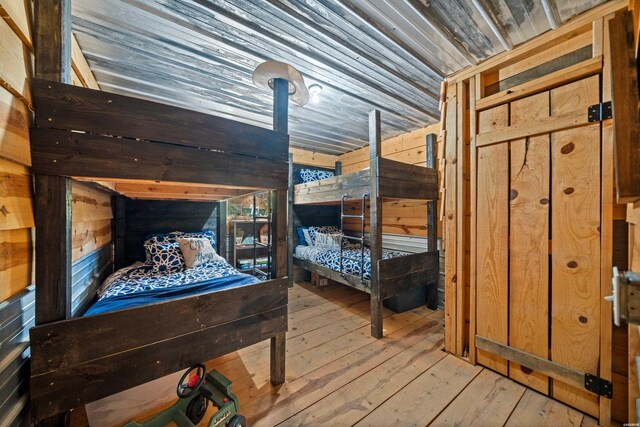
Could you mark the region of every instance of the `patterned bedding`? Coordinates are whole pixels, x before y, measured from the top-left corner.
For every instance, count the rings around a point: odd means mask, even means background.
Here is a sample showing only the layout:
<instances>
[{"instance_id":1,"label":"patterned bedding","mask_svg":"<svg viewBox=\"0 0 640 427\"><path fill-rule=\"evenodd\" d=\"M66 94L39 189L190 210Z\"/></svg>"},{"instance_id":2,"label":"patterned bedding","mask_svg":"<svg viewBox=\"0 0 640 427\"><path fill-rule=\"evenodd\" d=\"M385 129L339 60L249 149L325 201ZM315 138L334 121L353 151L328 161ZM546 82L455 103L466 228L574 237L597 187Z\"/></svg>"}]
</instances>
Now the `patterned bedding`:
<instances>
[{"instance_id":1,"label":"patterned bedding","mask_svg":"<svg viewBox=\"0 0 640 427\"><path fill-rule=\"evenodd\" d=\"M119 270L108 277L98 291L99 299L84 315L89 315L126 308L138 306L160 301L239 286L259 282L257 278L239 272L226 262L211 262L198 266L178 271L164 272L154 271L152 265L141 263L137 263Z\"/></svg>"},{"instance_id":2,"label":"patterned bedding","mask_svg":"<svg viewBox=\"0 0 640 427\"><path fill-rule=\"evenodd\" d=\"M306 246L300 245L295 248L295 256L297 257L331 269L335 271L340 271L340 251L333 250L323 251L314 246ZM361 272L361 250L359 244L348 244L344 245L343 254L345 257L357 259L358 261L343 259L343 273L360 276ZM364 255L364 280L370 279L371 275L370 248L365 246ZM402 256L408 254L402 252L382 250L382 259L387 259Z\"/></svg>"}]
</instances>

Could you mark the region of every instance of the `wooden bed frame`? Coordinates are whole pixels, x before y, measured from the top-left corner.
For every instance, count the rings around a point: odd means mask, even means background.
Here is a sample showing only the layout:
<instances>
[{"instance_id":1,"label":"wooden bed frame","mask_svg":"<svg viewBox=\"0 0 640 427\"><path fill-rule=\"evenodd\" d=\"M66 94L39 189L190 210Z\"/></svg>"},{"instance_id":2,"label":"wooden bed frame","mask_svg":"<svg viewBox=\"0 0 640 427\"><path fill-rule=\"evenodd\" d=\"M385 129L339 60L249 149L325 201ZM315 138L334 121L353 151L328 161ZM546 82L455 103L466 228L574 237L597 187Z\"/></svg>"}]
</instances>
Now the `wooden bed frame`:
<instances>
[{"instance_id":1,"label":"wooden bed frame","mask_svg":"<svg viewBox=\"0 0 640 427\"><path fill-rule=\"evenodd\" d=\"M292 222L289 229L290 263L312 272L371 294L371 335L377 338L383 337L382 300L428 285L429 308L436 308L439 261L436 239L436 209L438 189L438 179L435 161L436 136L432 134L427 136L427 168L399 162L381 157L380 114L376 109L369 114L370 168L348 174L302 184L293 185L293 177L290 175L290 211L294 205L311 204L339 204L344 194L350 199L361 199L364 193L369 193L370 215L371 280L363 280L358 276L341 273L293 256L295 233ZM406 199L429 200L427 215L427 251L390 259L382 260L382 202L391 199ZM336 171L340 172L340 165L336 165Z\"/></svg>"},{"instance_id":2,"label":"wooden bed frame","mask_svg":"<svg viewBox=\"0 0 640 427\"><path fill-rule=\"evenodd\" d=\"M59 419L61 413L107 396L267 339L271 339L271 382L281 384L285 377L285 336L287 325L288 282L286 278L286 211L288 180L287 81L277 78L274 83L274 131L175 107L44 80L34 80L35 126L31 131L32 162L36 185L36 327L31 329L31 413L34 421ZM108 180L136 180L218 184L243 188L248 192L256 192L255 183L259 182L263 189L275 190L273 264L271 274L275 279L240 287L86 317L70 318L71 287L71 200L70 183L72 178ZM122 236L116 235L115 246L122 245ZM115 254L122 254L122 247L116 247ZM117 224L119 208L115 206Z\"/></svg>"}]
</instances>

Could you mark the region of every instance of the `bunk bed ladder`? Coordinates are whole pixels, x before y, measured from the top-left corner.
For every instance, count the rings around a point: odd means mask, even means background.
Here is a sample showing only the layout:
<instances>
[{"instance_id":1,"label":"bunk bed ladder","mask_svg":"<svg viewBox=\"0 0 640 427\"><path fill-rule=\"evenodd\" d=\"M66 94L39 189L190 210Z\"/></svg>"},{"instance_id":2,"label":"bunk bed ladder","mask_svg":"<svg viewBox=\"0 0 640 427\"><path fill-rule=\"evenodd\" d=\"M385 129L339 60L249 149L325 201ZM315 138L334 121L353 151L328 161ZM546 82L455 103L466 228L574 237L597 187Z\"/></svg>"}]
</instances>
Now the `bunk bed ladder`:
<instances>
[{"instance_id":1,"label":"bunk bed ladder","mask_svg":"<svg viewBox=\"0 0 640 427\"><path fill-rule=\"evenodd\" d=\"M349 198L347 194L344 194L341 199L341 217L340 232L341 236L340 243L340 264L339 271L342 277L346 276L343 265L344 260L347 259L360 263L360 278L361 282L364 282L364 251L365 223L366 200L370 198L370 193L364 193L361 198L362 207L361 211L361 215L344 214L344 203ZM361 237L349 236L344 233L344 218L355 218L361 220ZM361 254L360 259L344 256L343 249L343 239L358 241L360 244Z\"/></svg>"},{"instance_id":2,"label":"bunk bed ladder","mask_svg":"<svg viewBox=\"0 0 640 427\"><path fill-rule=\"evenodd\" d=\"M271 280L271 234L272 228L271 205L271 197L268 197L268 203L267 207L269 214L266 216L261 216L257 215L256 195L254 193L253 198L253 265L252 267L253 275L261 278L265 280ZM257 265L257 251L258 247L267 247L267 259L266 272L261 270ZM257 227L258 220L266 220L265 224L267 225L267 244L261 242L258 237L259 231Z\"/></svg>"}]
</instances>

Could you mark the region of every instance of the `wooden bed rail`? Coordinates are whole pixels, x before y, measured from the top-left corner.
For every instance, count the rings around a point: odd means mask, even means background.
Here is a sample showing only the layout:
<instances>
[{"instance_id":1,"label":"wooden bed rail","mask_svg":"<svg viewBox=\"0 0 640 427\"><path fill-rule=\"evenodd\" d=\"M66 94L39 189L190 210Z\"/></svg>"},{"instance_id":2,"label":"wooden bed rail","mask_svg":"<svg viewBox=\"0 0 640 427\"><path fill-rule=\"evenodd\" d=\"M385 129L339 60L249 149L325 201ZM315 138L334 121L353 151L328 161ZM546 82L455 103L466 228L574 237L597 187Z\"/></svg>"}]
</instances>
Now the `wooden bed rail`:
<instances>
[{"instance_id":1,"label":"wooden bed rail","mask_svg":"<svg viewBox=\"0 0 640 427\"><path fill-rule=\"evenodd\" d=\"M31 131L31 142L33 169L34 174L95 178L114 178L214 184L253 188L260 182L260 188L287 190L288 146L289 138L287 134L193 111L129 97L43 80L33 79L34 104L36 111L35 127Z\"/></svg>"},{"instance_id":2,"label":"wooden bed rail","mask_svg":"<svg viewBox=\"0 0 640 427\"><path fill-rule=\"evenodd\" d=\"M378 196L382 198L412 199L423 200L436 200L438 195L438 178L436 169L409 164L379 157L378 160L378 185L379 191Z\"/></svg>"},{"instance_id":3,"label":"wooden bed rail","mask_svg":"<svg viewBox=\"0 0 640 427\"><path fill-rule=\"evenodd\" d=\"M289 136L285 133L199 112L136 98L39 79L32 79L32 86L35 112L35 126L41 128L52 128L82 131L98 134L135 138L151 141L167 142L179 145L220 151L276 160L287 161Z\"/></svg>"},{"instance_id":4,"label":"wooden bed rail","mask_svg":"<svg viewBox=\"0 0 640 427\"><path fill-rule=\"evenodd\" d=\"M183 369L191 365L282 334L287 331L287 277L235 288L97 315L53 322L30 329L32 353L31 370L31 409L34 420L39 420Z\"/></svg>"},{"instance_id":5,"label":"wooden bed rail","mask_svg":"<svg viewBox=\"0 0 640 427\"><path fill-rule=\"evenodd\" d=\"M381 260L378 261L379 279L382 298L385 299L397 294L410 291L418 287L426 286L424 284L437 284L439 272L439 255L438 251L430 251Z\"/></svg>"}]
</instances>

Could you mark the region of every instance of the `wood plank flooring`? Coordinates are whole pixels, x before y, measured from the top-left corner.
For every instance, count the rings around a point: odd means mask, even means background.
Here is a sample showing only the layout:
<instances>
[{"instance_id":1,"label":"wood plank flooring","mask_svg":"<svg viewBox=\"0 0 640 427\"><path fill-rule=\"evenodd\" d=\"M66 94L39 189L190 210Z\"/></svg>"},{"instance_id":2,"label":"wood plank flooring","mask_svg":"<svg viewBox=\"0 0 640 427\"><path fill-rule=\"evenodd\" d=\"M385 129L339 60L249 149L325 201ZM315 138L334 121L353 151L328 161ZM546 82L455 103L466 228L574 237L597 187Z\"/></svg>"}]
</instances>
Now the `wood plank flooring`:
<instances>
[{"instance_id":1,"label":"wood plank flooring","mask_svg":"<svg viewBox=\"0 0 640 427\"><path fill-rule=\"evenodd\" d=\"M492 371L466 362L443 351L444 335L444 322L442 310L432 311L425 307L398 314L384 310L385 338L378 340L369 337L369 295L338 285L318 288L306 283L299 283L290 290L290 327L287 336L287 363L286 384L274 388L269 381L269 349L267 341L207 362L208 369L217 369L233 381L233 390L240 400L240 413L246 416L249 426L385 426L466 425L489 426L530 426L594 425L594 420L558 402L548 398ZM147 419L150 413L138 415L137 420ZM208 415L199 425L207 426ZM83 423L77 419L73 424L79 427Z\"/></svg>"}]
</instances>

